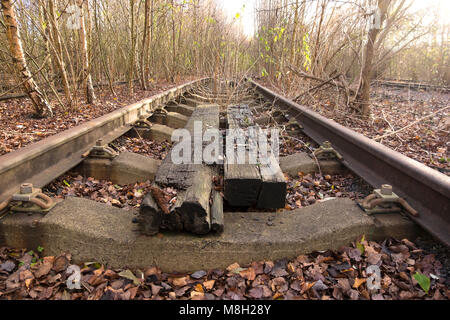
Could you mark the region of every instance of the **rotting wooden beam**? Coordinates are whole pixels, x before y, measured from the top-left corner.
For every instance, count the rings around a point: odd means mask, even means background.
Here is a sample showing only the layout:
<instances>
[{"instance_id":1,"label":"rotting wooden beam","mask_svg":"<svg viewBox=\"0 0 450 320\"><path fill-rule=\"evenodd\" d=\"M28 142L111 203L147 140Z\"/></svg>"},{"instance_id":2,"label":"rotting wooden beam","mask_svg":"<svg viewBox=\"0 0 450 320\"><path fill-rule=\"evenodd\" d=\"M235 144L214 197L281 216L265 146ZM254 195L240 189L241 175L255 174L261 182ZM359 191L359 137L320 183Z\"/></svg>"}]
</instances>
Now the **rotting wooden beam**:
<instances>
[{"instance_id":1,"label":"rotting wooden beam","mask_svg":"<svg viewBox=\"0 0 450 320\"><path fill-rule=\"evenodd\" d=\"M178 192L177 200L167 219L165 219L162 225L166 229L178 231L182 230L198 234L207 234L211 229L211 206L210 202L211 192L213 188L213 169L214 165L208 165L201 159L200 163L193 163L195 158L194 154L198 152L194 146L194 141L196 137L203 137L205 130L212 128L219 129L219 105L199 105L195 109L185 128L189 132L191 139L190 161L180 164L174 161L172 152L166 157L156 173L155 182L158 186L168 186L176 188ZM196 123L200 123L200 128Z\"/></svg>"},{"instance_id":2,"label":"rotting wooden beam","mask_svg":"<svg viewBox=\"0 0 450 320\"><path fill-rule=\"evenodd\" d=\"M241 134L245 134L247 139L244 146L240 145L243 141L237 142L233 141L234 147L227 146L228 153L229 151L245 147L245 162L237 161L231 160L227 153L227 159L224 165L224 173L225 198L230 205L238 207L249 206L255 206L259 208L284 208L286 195L286 182L277 160L270 149L268 150L267 157L264 161L257 160L256 155L254 161L250 161L252 152L258 152L259 143L256 134L260 134L261 130L254 120L248 105L240 105L236 106L228 106L227 111L228 125L230 130L240 130ZM230 138L227 144L232 142ZM249 133L253 130L254 135Z\"/></svg>"},{"instance_id":3,"label":"rotting wooden beam","mask_svg":"<svg viewBox=\"0 0 450 320\"><path fill-rule=\"evenodd\" d=\"M240 207L256 205L262 181L258 166L255 162L251 163L249 156L250 145L256 145L257 143L249 134L248 137L243 136L244 130L255 129L252 115L247 105L235 105L227 107L227 116L229 132L227 138L227 157L224 166L224 192L225 198L230 205ZM233 157L230 152L239 151L239 148L243 150L242 154L245 158L245 162L238 158L236 153ZM230 141L235 138L238 140L242 139L243 141ZM238 134L234 138L233 134ZM235 130L243 130L239 131L232 132ZM247 138L248 140L244 141Z\"/></svg>"}]
</instances>

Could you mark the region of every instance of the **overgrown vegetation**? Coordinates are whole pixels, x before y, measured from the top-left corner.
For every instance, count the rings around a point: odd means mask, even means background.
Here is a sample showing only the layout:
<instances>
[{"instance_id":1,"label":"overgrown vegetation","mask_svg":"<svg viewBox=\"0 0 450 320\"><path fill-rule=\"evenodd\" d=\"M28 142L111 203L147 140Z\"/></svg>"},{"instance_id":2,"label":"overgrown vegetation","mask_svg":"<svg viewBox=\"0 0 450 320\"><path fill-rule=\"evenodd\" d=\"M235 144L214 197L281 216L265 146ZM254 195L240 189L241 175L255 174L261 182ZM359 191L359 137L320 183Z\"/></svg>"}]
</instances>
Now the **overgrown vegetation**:
<instances>
[{"instance_id":1,"label":"overgrown vegetation","mask_svg":"<svg viewBox=\"0 0 450 320\"><path fill-rule=\"evenodd\" d=\"M7 38L10 22L8 11L13 10L17 17L17 24L25 60L31 75L46 100L46 96L61 89L65 96L58 99L56 108L77 107L81 87L85 93L90 104L96 98L92 88L93 83L107 85L113 94L115 81L126 81L131 92L136 84L146 89L160 79L173 82L186 75L232 77L247 75L269 79L287 93L301 93L308 84L314 78L326 80L331 79L341 87L348 100L361 108L368 105L367 88L371 78L397 78L448 84L450 80L448 36L450 29L437 2L423 7L410 0L361 0L345 1L323 0L310 1L294 0L261 0L256 2L255 11L256 34L252 37L244 36L240 24L242 16L240 11L231 18L221 11L220 1L210 0L64 0L12 1L2 0L0 71L3 96L19 89L29 77L17 71L17 46L12 46ZM41 106L35 109L40 113L45 113ZM370 110L362 110L366 115Z\"/></svg>"}]
</instances>

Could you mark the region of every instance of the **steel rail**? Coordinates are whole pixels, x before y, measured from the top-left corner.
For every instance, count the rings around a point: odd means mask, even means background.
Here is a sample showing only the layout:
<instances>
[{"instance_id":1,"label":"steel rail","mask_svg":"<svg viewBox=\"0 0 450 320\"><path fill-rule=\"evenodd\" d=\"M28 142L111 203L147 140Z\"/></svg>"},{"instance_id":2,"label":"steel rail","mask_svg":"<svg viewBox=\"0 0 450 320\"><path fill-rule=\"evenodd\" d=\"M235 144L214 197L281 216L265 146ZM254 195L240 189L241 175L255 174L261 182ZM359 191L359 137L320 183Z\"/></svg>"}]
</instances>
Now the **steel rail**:
<instances>
[{"instance_id":1,"label":"steel rail","mask_svg":"<svg viewBox=\"0 0 450 320\"><path fill-rule=\"evenodd\" d=\"M404 198L419 212L419 217L409 217L446 245L450 247L450 177L449 177L364 136L316 113L276 93L254 81L248 80L254 87L270 101L296 119L303 127L305 133L321 145L325 141L330 141L335 149L344 157L343 164L374 187L378 188L383 184L389 184L393 186L395 193Z\"/></svg>"},{"instance_id":2,"label":"steel rail","mask_svg":"<svg viewBox=\"0 0 450 320\"><path fill-rule=\"evenodd\" d=\"M102 138L104 143L108 143L116 139L130 129L130 125L139 119L139 115L146 115L158 106L163 104L208 81L208 78L198 79L165 91L148 98L122 108L115 111L34 143L16 151L0 156L0 203L19 190L21 183L30 182L36 187L43 187L62 174L79 164L83 159L82 155L92 147L98 139Z\"/></svg>"},{"instance_id":3,"label":"steel rail","mask_svg":"<svg viewBox=\"0 0 450 320\"><path fill-rule=\"evenodd\" d=\"M415 90L438 91L440 91L446 93L450 92L450 88L446 86L441 86L437 85L420 83L413 82L391 81L393 80L375 80L374 79L373 84L381 86L393 87L398 88L403 88Z\"/></svg>"}]
</instances>

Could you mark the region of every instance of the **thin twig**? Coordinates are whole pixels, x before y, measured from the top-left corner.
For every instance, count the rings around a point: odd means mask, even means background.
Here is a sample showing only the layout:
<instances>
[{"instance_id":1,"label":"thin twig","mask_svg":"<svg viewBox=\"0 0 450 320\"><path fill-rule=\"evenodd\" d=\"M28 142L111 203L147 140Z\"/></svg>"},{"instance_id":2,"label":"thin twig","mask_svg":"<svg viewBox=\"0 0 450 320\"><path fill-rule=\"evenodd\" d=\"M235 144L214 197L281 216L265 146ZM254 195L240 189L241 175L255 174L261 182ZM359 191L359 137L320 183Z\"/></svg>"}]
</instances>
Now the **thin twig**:
<instances>
[{"instance_id":1,"label":"thin twig","mask_svg":"<svg viewBox=\"0 0 450 320\"><path fill-rule=\"evenodd\" d=\"M384 110L381 110L381 112L383 116L384 121L388 124L392 131L393 132L395 132L395 130L388 120L387 119L385 115ZM396 133L397 138L401 141L404 142L404 140L397 134Z\"/></svg>"},{"instance_id":2,"label":"thin twig","mask_svg":"<svg viewBox=\"0 0 450 320\"><path fill-rule=\"evenodd\" d=\"M334 77L327 80L314 87L310 89L306 90L300 94L295 98L294 97L293 101L297 101L300 97L307 93L313 92L314 91L330 83L337 78L341 76L341 74L339 74L335 76Z\"/></svg>"},{"instance_id":3,"label":"thin twig","mask_svg":"<svg viewBox=\"0 0 450 320\"><path fill-rule=\"evenodd\" d=\"M376 137L372 140L377 141L393 135L405 130L406 129L412 126L439 113L449 108L450 108L450 104L449 106L447 106L438 110L438 111L432 113L413 122L406 126L398 130L385 135Z\"/></svg>"}]
</instances>

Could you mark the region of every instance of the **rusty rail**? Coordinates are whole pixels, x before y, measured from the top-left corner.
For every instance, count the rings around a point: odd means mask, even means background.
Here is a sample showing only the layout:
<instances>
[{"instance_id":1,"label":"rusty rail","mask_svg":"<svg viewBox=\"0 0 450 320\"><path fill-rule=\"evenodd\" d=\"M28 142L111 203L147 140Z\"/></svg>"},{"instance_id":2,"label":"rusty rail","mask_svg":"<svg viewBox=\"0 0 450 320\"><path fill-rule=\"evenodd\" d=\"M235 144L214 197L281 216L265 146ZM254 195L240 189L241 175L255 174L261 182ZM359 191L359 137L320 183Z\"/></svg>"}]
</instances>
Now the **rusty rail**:
<instances>
[{"instance_id":1,"label":"rusty rail","mask_svg":"<svg viewBox=\"0 0 450 320\"><path fill-rule=\"evenodd\" d=\"M392 87L399 88L403 88L417 90L436 91L440 91L446 93L450 92L450 88L446 86L443 86L425 83L401 80L402 81L390 80L374 80L373 83L374 84L382 86Z\"/></svg>"},{"instance_id":2,"label":"rusty rail","mask_svg":"<svg viewBox=\"0 0 450 320\"><path fill-rule=\"evenodd\" d=\"M270 101L274 101L276 105L293 117L304 127L304 132L321 145L325 141L330 141L335 149L344 157L343 163L351 170L368 182L375 188L379 188L384 184L391 184L398 195L407 200L415 210L419 212L419 217L410 217L418 224L445 244L450 247L450 177L447 176L372 140L314 112L283 97L253 81L249 80L252 85Z\"/></svg>"},{"instance_id":3,"label":"rusty rail","mask_svg":"<svg viewBox=\"0 0 450 320\"><path fill-rule=\"evenodd\" d=\"M192 81L135 103L78 126L52 136L0 157L0 203L19 190L22 183L29 182L39 188L44 186L62 174L79 164L83 159L82 155L92 147L98 139L102 138L104 143L109 143L129 130L131 124L138 120L139 116L147 114L156 107L169 101L207 81L207 77L199 80Z\"/></svg>"}]
</instances>

